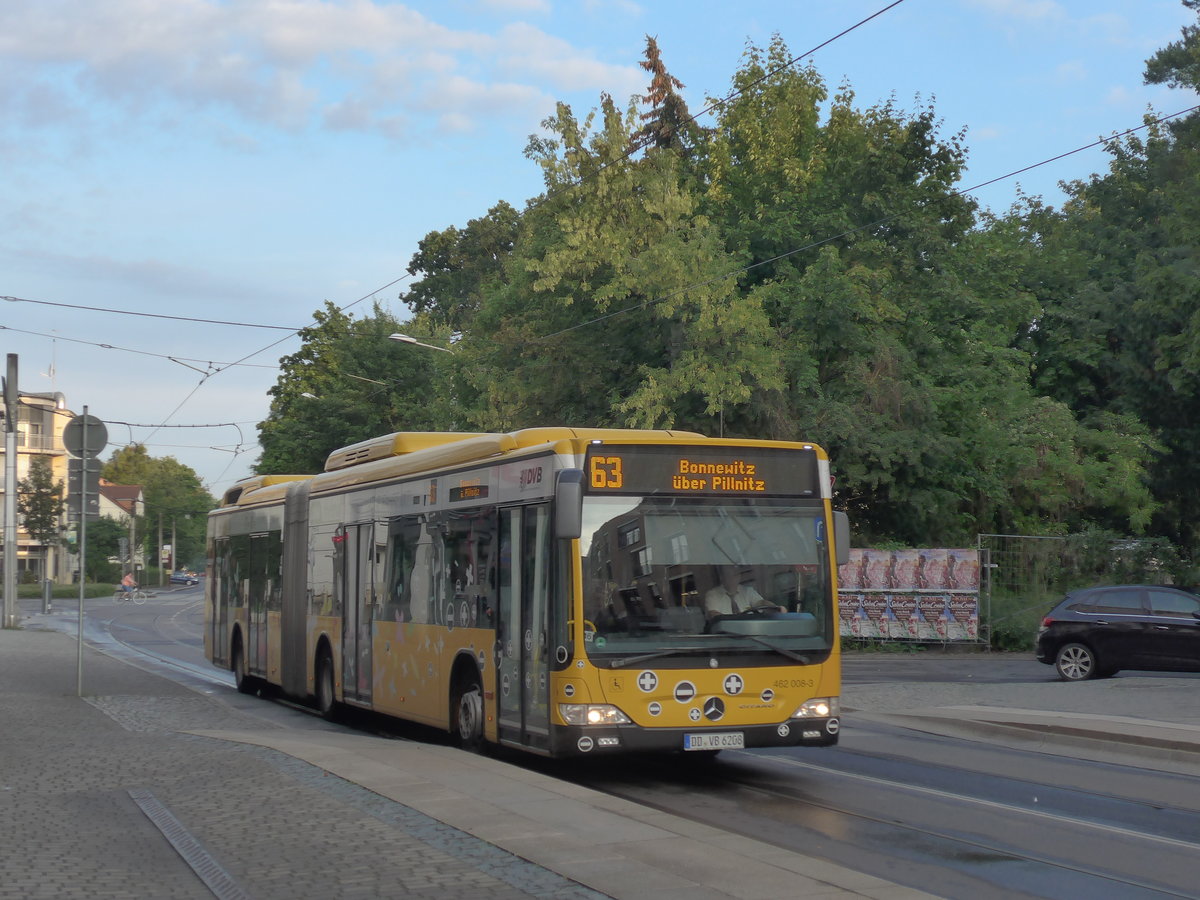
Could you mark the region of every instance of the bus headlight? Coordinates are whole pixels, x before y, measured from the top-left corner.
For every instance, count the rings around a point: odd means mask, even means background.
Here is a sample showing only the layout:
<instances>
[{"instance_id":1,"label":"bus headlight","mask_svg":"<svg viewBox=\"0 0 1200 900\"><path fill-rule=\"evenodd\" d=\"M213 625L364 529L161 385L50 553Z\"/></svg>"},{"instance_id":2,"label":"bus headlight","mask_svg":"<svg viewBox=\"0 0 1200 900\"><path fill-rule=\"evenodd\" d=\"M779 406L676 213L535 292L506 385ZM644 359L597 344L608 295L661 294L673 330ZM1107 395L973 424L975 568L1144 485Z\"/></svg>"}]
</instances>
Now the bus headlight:
<instances>
[{"instance_id":1,"label":"bus headlight","mask_svg":"<svg viewBox=\"0 0 1200 900\"><path fill-rule=\"evenodd\" d=\"M837 697L831 698L814 698L805 702L793 713L792 718L802 719L807 718L827 718L840 715L840 703Z\"/></svg>"},{"instance_id":2,"label":"bus headlight","mask_svg":"<svg viewBox=\"0 0 1200 900\"><path fill-rule=\"evenodd\" d=\"M597 726L630 724L631 720L621 711L617 707L606 704L559 704L560 715L567 724L579 726Z\"/></svg>"}]
</instances>

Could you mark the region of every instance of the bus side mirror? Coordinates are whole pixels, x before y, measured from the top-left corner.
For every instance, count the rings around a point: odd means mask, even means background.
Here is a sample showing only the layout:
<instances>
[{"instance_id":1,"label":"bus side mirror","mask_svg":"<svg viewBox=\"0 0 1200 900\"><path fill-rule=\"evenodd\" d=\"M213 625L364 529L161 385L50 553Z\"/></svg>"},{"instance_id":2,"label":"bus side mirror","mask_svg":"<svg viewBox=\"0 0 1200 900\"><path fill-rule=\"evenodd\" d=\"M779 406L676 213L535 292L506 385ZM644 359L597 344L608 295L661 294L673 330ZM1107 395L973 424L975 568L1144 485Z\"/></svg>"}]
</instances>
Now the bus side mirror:
<instances>
[{"instance_id":1,"label":"bus side mirror","mask_svg":"<svg viewBox=\"0 0 1200 900\"><path fill-rule=\"evenodd\" d=\"M555 489L555 536L560 539L570 540L580 538L582 530L583 470L579 469L564 469L558 473Z\"/></svg>"},{"instance_id":2,"label":"bus side mirror","mask_svg":"<svg viewBox=\"0 0 1200 900\"><path fill-rule=\"evenodd\" d=\"M846 565L850 558L850 526L848 515L841 511L833 511L836 562L838 566Z\"/></svg>"}]
</instances>

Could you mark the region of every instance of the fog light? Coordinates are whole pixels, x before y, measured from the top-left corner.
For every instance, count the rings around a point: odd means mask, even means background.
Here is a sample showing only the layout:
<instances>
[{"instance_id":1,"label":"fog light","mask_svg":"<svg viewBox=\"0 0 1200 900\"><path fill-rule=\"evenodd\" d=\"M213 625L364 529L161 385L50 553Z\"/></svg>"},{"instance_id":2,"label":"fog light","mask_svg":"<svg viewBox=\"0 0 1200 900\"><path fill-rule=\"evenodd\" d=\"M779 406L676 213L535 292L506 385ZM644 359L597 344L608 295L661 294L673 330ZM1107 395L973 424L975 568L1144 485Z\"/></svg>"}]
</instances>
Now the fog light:
<instances>
[{"instance_id":1,"label":"fog light","mask_svg":"<svg viewBox=\"0 0 1200 900\"><path fill-rule=\"evenodd\" d=\"M802 704L793 714L792 718L802 719L807 718L827 718L838 715L840 711L839 698L813 698Z\"/></svg>"},{"instance_id":2,"label":"fog light","mask_svg":"<svg viewBox=\"0 0 1200 900\"><path fill-rule=\"evenodd\" d=\"M584 726L597 726L630 724L631 720L621 711L614 706L605 704L559 704L560 717L569 725Z\"/></svg>"}]
</instances>

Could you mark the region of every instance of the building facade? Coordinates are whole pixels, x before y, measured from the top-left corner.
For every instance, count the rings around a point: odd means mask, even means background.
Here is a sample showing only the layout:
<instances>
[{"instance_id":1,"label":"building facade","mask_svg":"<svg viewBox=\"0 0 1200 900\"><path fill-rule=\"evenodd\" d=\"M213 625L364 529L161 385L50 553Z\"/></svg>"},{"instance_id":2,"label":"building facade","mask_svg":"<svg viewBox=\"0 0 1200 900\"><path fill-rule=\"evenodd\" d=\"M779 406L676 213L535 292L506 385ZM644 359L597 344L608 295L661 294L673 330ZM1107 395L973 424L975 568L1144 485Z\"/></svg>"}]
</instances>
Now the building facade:
<instances>
[{"instance_id":1,"label":"building facade","mask_svg":"<svg viewBox=\"0 0 1200 900\"><path fill-rule=\"evenodd\" d=\"M68 477L68 457L63 441L63 430L75 414L67 408L65 396L60 392L37 393L21 392L18 397L16 446L17 450L16 480L18 484L28 478L33 461L39 458L47 460L54 481L66 484ZM32 538L18 522L17 559L18 581L31 572L36 579L49 578L56 581L70 580L72 570L69 555L56 541L46 546ZM7 483L6 446L0 444L0 501L10 487Z\"/></svg>"}]
</instances>

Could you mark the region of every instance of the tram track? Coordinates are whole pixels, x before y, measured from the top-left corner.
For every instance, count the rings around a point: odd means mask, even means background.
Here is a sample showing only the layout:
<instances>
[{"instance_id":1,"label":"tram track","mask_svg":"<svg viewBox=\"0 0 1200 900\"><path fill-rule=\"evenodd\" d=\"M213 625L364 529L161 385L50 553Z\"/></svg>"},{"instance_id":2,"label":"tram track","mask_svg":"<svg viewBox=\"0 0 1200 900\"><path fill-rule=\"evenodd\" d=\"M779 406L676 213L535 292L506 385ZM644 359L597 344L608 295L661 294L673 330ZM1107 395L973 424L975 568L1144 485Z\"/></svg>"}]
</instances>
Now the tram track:
<instances>
[{"instance_id":1,"label":"tram track","mask_svg":"<svg viewBox=\"0 0 1200 900\"><path fill-rule=\"evenodd\" d=\"M979 797L978 792L945 790L858 773L777 753L735 751L708 765L681 774L678 761L645 761L637 778L613 773L567 776L594 789L709 824L717 820L725 830L791 850L808 853L944 896L999 897L1024 896L1114 898L1200 898L1200 852L1200 817L1194 809L1165 809L1117 795L1109 795L1110 820L1088 819L1060 810ZM1150 810L1174 817L1175 835L1145 831L1120 820L1138 821ZM1027 793L1034 798L1053 790L1030 780ZM973 773L974 781L988 781L987 773Z\"/></svg>"},{"instance_id":2,"label":"tram track","mask_svg":"<svg viewBox=\"0 0 1200 900\"><path fill-rule=\"evenodd\" d=\"M781 757L772 757L772 763L820 773L824 776L853 779L878 787L886 787L950 802L966 804L985 812L1011 814L1039 819L1056 828L1091 829L1121 841L1137 841L1157 844L1166 849L1189 853L1200 853L1200 843L1141 832L1114 824L1077 818L1059 813L995 801L962 793L954 793L912 784L895 784L876 777L847 772ZM1194 892L1180 892L1160 883L1128 878L1095 866L1086 866L1030 851L1012 843L988 842L967 839L962 834L917 825L843 806L806 800L810 804L839 815L852 816L892 828L901 828L925 837L950 842L983 854L991 854L1010 861L1014 858L1090 877L1101 878L1107 882L1167 896L1193 898L1199 896ZM795 800L797 795L776 789L770 792L775 796L789 796ZM742 781L749 790L762 791L761 786Z\"/></svg>"}]
</instances>

